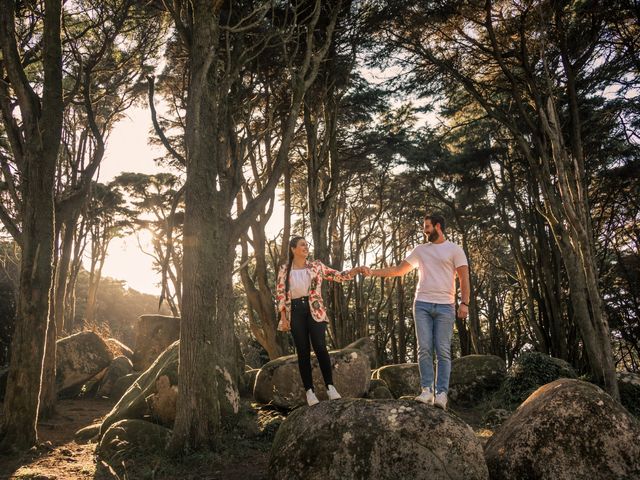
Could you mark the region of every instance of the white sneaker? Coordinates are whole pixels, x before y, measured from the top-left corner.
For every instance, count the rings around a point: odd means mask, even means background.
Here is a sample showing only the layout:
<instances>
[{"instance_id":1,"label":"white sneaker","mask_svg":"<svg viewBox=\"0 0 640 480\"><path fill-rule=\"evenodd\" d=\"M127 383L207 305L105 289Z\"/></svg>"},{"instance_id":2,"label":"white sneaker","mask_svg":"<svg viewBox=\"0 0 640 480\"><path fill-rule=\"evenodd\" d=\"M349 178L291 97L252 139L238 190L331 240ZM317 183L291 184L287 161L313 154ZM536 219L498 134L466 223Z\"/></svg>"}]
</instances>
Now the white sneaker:
<instances>
[{"instance_id":1,"label":"white sneaker","mask_svg":"<svg viewBox=\"0 0 640 480\"><path fill-rule=\"evenodd\" d=\"M426 404L431 405L433 404L434 398L433 390L429 387L422 387L422 391L421 394L416 397L415 398L416 401Z\"/></svg>"},{"instance_id":2,"label":"white sneaker","mask_svg":"<svg viewBox=\"0 0 640 480\"><path fill-rule=\"evenodd\" d=\"M436 394L435 399L434 405L439 408L446 410L447 408L447 401L448 401L446 392L441 392Z\"/></svg>"},{"instance_id":3,"label":"white sneaker","mask_svg":"<svg viewBox=\"0 0 640 480\"><path fill-rule=\"evenodd\" d=\"M333 385L328 385L327 389L327 393L329 400L334 400L342 398L340 394L338 393Z\"/></svg>"},{"instance_id":4,"label":"white sneaker","mask_svg":"<svg viewBox=\"0 0 640 480\"><path fill-rule=\"evenodd\" d=\"M306 392L306 397L307 403L310 407L319 403L319 401L317 397L312 389L308 389Z\"/></svg>"}]
</instances>

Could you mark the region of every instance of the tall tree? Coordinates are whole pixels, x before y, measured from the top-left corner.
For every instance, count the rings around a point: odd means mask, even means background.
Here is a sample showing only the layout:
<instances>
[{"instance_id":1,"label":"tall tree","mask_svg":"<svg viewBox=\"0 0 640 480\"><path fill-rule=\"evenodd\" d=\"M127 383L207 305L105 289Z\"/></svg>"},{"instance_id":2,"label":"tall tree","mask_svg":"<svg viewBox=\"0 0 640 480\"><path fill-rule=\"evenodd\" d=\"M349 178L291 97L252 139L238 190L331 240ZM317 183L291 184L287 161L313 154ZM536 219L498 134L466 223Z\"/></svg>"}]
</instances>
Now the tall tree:
<instances>
[{"instance_id":1,"label":"tall tree","mask_svg":"<svg viewBox=\"0 0 640 480\"><path fill-rule=\"evenodd\" d=\"M179 451L211 447L216 444L221 426L221 412L232 415L238 409L236 380L237 374L232 308L232 278L235 246L238 238L269 199L282 173L305 92L313 81L327 50L335 23L336 11L331 12L331 21L327 24L326 42L318 47L314 38L321 10L321 1L306 2L270 9L270 3L251 3L244 4L198 1L165 3L171 14L188 60L188 89L186 107L185 147L186 155L185 211L183 250L184 287L183 291L179 374L180 380L176 417L170 450ZM242 86L243 70L247 62L281 37L281 32L291 39L282 45L281 51L289 65L291 88L290 106L283 118L281 143L263 190L245 205L244 211L233 218L232 209L244 180L243 168L245 157L236 136L234 114L246 99ZM215 370L214 378L202 365L212 365Z\"/></svg>"},{"instance_id":2,"label":"tall tree","mask_svg":"<svg viewBox=\"0 0 640 480\"><path fill-rule=\"evenodd\" d=\"M45 0L42 24L42 64L43 76L41 88L35 89L26 74L16 40L16 2L4 0L0 3L0 47L3 55L2 70L7 82L0 82L0 101L4 126L9 138L14 161L20 173L21 216L21 231L13 221L6 226L20 242L22 257L16 328L12 343L11 360L4 404L4 416L0 431L0 450L19 450L29 448L37 442L36 423L38 414L42 372L50 304L49 297L52 284L52 263L54 240L54 178L62 128L63 108L61 20L62 10L61 0ZM12 111L10 88L15 96L19 112ZM4 209L0 209L3 221L7 220Z\"/></svg>"}]
</instances>

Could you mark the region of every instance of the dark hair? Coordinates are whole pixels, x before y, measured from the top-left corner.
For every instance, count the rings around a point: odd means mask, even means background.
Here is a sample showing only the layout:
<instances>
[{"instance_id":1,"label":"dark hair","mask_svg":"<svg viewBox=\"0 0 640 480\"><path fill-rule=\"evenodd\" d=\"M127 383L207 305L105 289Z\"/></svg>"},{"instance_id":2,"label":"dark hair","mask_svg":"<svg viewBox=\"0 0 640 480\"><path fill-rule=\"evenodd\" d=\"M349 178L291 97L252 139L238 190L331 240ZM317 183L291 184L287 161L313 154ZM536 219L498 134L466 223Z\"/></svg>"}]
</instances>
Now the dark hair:
<instances>
[{"instance_id":1,"label":"dark hair","mask_svg":"<svg viewBox=\"0 0 640 480\"><path fill-rule=\"evenodd\" d=\"M445 219L442 215L438 214L427 214L424 216L424 220L430 220L432 224L434 227L438 224L440 224L441 230L443 233L445 230L446 224Z\"/></svg>"},{"instance_id":2,"label":"dark hair","mask_svg":"<svg viewBox=\"0 0 640 480\"><path fill-rule=\"evenodd\" d=\"M288 257L287 268L285 280L285 297L289 290L289 277L292 265L293 259L294 257L292 253L292 249L297 247L298 240L304 240L304 237L300 236L294 236L289 242Z\"/></svg>"}]
</instances>

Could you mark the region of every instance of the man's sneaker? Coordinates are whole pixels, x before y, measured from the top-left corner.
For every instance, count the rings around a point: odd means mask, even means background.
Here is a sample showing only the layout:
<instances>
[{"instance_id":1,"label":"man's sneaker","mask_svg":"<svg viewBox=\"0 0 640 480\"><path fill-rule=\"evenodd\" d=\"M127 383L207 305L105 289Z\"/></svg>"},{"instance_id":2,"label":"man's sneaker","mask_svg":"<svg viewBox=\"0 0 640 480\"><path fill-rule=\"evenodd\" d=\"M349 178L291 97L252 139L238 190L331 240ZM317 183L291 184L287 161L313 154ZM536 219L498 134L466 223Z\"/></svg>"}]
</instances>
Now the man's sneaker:
<instances>
[{"instance_id":1,"label":"man's sneaker","mask_svg":"<svg viewBox=\"0 0 640 480\"><path fill-rule=\"evenodd\" d=\"M338 393L333 385L328 385L327 389L327 393L329 400L334 400L342 398L340 394Z\"/></svg>"},{"instance_id":2,"label":"man's sneaker","mask_svg":"<svg viewBox=\"0 0 640 480\"><path fill-rule=\"evenodd\" d=\"M447 408L447 393L445 392L436 393L434 405L439 408L446 410Z\"/></svg>"},{"instance_id":3,"label":"man's sneaker","mask_svg":"<svg viewBox=\"0 0 640 480\"><path fill-rule=\"evenodd\" d=\"M319 403L319 401L317 397L312 389L308 389L306 392L306 397L307 403L310 407Z\"/></svg>"},{"instance_id":4,"label":"man's sneaker","mask_svg":"<svg viewBox=\"0 0 640 480\"><path fill-rule=\"evenodd\" d=\"M415 398L416 401L430 405L432 405L434 400L434 396L433 391L430 387L422 387L422 391L421 394L416 397Z\"/></svg>"}]
</instances>

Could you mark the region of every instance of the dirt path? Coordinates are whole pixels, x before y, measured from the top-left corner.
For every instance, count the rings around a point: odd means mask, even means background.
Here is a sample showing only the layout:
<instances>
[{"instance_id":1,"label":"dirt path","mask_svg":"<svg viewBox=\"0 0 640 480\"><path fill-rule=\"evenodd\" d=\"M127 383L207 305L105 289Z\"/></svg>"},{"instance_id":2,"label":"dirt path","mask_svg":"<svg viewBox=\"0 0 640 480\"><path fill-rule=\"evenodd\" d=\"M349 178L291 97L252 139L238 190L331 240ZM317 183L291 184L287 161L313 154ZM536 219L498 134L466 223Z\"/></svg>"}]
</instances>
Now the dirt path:
<instances>
[{"instance_id":1,"label":"dirt path","mask_svg":"<svg viewBox=\"0 0 640 480\"><path fill-rule=\"evenodd\" d=\"M38 424L39 446L20 456L0 456L0 479L61 480L102 480L116 478L102 472L97 467L94 452L96 444L79 444L74 441L75 431L99 421L112 409L114 401L99 399L59 400L56 414L53 418ZM263 480L266 476L268 456L268 446L261 442L250 442L240 445L238 451L229 454L205 457L193 457L181 462L164 461L159 465L147 465L146 467L157 471L152 475L154 479L210 480ZM138 471L125 478L130 479L138 478Z\"/></svg>"},{"instance_id":2,"label":"dirt path","mask_svg":"<svg viewBox=\"0 0 640 480\"><path fill-rule=\"evenodd\" d=\"M38 431L40 445L23 455L16 457L0 456L0 479L34 479L41 480L76 479L80 480L96 478L96 468L93 453L96 444L79 445L74 440L74 435L77 430L100 420L112 407L114 402L102 399L71 399L73 400L59 400L56 415L51 419L39 422Z\"/></svg>"}]
</instances>

